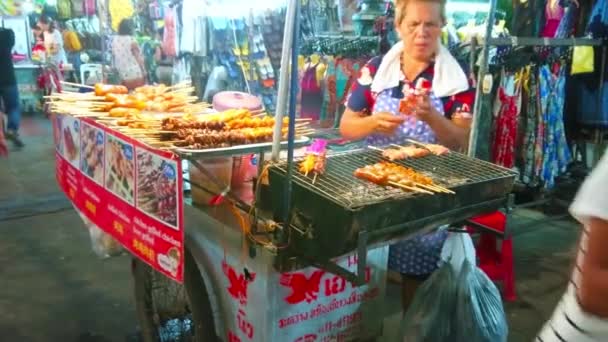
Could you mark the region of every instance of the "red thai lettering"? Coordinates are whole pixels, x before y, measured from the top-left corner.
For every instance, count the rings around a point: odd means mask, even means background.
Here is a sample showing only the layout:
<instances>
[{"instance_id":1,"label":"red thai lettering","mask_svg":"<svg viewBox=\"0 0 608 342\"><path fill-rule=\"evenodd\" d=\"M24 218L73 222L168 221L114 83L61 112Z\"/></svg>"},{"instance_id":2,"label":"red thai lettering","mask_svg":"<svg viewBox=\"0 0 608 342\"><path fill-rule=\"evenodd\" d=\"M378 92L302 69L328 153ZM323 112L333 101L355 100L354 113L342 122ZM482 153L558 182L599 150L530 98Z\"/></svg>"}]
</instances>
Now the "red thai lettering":
<instances>
[{"instance_id":1,"label":"red thai lettering","mask_svg":"<svg viewBox=\"0 0 608 342\"><path fill-rule=\"evenodd\" d=\"M247 305L248 295L248 290L249 284L255 280L256 274L250 272L248 278L244 273L237 274L234 268L229 265L224 261L222 264L222 269L228 280L228 286L227 288L228 292L233 299L238 300L241 305Z\"/></svg>"},{"instance_id":2,"label":"red thai lettering","mask_svg":"<svg viewBox=\"0 0 608 342\"><path fill-rule=\"evenodd\" d=\"M282 274L280 278L280 284L291 289L291 293L283 299L290 304L297 304L305 301L310 303L318 298L320 287L321 279L325 272L321 270L315 270L309 278L305 274L299 273Z\"/></svg>"},{"instance_id":3,"label":"red thai lettering","mask_svg":"<svg viewBox=\"0 0 608 342\"><path fill-rule=\"evenodd\" d=\"M294 340L294 342L315 342L317 339L317 335L315 334L307 334L307 335L300 337Z\"/></svg>"},{"instance_id":4,"label":"red thai lettering","mask_svg":"<svg viewBox=\"0 0 608 342\"><path fill-rule=\"evenodd\" d=\"M330 278L325 280L325 294L327 297L339 294L343 292L345 292L344 291L346 287L346 279L342 277L338 276L334 276L336 277Z\"/></svg>"},{"instance_id":5,"label":"red thai lettering","mask_svg":"<svg viewBox=\"0 0 608 342\"><path fill-rule=\"evenodd\" d=\"M252 339L254 335L254 328L252 324L245 319L245 314L246 313L241 310L240 309L237 315L237 323L240 331L246 336L250 339Z\"/></svg>"},{"instance_id":6,"label":"red thai lettering","mask_svg":"<svg viewBox=\"0 0 608 342\"><path fill-rule=\"evenodd\" d=\"M228 336L228 342L241 342L241 340L234 332L230 331L229 330L227 334Z\"/></svg>"}]
</instances>

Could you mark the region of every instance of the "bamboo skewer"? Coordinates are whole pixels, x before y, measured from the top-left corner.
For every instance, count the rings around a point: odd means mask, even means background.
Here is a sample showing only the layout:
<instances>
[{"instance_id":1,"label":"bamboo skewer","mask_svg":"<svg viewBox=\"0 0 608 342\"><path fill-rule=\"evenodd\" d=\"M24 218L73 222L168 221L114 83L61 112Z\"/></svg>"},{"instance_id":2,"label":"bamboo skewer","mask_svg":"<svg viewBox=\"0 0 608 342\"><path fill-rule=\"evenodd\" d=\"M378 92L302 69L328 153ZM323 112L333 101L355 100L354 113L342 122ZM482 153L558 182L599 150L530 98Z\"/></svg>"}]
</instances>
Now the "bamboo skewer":
<instances>
[{"instance_id":1,"label":"bamboo skewer","mask_svg":"<svg viewBox=\"0 0 608 342\"><path fill-rule=\"evenodd\" d=\"M90 86L82 84L75 83L63 81L62 81L59 83L71 86L80 87L90 89L96 89L92 86Z\"/></svg>"},{"instance_id":2,"label":"bamboo skewer","mask_svg":"<svg viewBox=\"0 0 608 342\"><path fill-rule=\"evenodd\" d=\"M429 191L417 188L394 182L389 182L389 184L393 186L402 188L408 190L420 193L423 193L433 195L434 193Z\"/></svg>"}]
</instances>

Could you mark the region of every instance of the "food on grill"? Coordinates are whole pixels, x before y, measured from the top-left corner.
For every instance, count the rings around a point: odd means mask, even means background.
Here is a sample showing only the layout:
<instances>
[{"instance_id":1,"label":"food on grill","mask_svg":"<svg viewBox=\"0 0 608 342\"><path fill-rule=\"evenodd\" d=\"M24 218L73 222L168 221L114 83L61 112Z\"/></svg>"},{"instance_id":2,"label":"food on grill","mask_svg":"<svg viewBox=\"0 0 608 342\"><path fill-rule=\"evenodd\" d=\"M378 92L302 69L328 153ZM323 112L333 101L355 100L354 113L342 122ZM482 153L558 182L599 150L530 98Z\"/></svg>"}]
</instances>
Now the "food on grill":
<instances>
[{"instance_id":1,"label":"food on grill","mask_svg":"<svg viewBox=\"0 0 608 342\"><path fill-rule=\"evenodd\" d=\"M94 86L94 89L95 95L100 96L104 96L108 94L128 94L128 90L125 86L119 85L111 85L99 83Z\"/></svg>"},{"instance_id":2,"label":"food on grill","mask_svg":"<svg viewBox=\"0 0 608 342\"><path fill-rule=\"evenodd\" d=\"M423 147L411 146L406 146L402 147L390 148L382 150L382 156L392 161L397 160L401 160L411 158L419 158L427 156L431 154L440 156L449 153L449 149L441 145L435 144L418 144Z\"/></svg>"},{"instance_id":3,"label":"food on grill","mask_svg":"<svg viewBox=\"0 0 608 342\"><path fill-rule=\"evenodd\" d=\"M432 152L424 148L420 148L413 146L407 146L405 147L383 149L382 156L392 161L397 160L401 160L409 158L418 158L426 156Z\"/></svg>"},{"instance_id":4,"label":"food on grill","mask_svg":"<svg viewBox=\"0 0 608 342\"><path fill-rule=\"evenodd\" d=\"M90 177L100 184L103 184L104 143L103 132L93 126L82 124L82 155L81 170Z\"/></svg>"},{"instance_id":5,"label":"food on grill","mask_svg":"<svg viewBox=\"0 0 608 342\"><path fill-rule=\"evenodd\" d=\"M177 193L176 174L177 170L173 162L169 162L155 155L144 151L140 151L137 156L138 163L137 194L137 207L151 215L171 225L177 225Z\"/></svg>"},{"instance_id":6,"label":"food on grill","mask_svg":"<svg viewBox=\"0 0 608 342\"><path fill-rule=\"evenodd\" d=\"M112 136L108 136L108 142L106 146L106 187L111 191L130 203L133 203L134 193L134 171L133 146L125 143Z\"/></svg>"},{"instance_id":7,"label":"food on grill","mask_svg":"<svg viewBox=\"0 0 608 342\"><path fill-rule=\"evenodd\" d=\"M426 143L425 148L429 150L435 155L444 155L448 153L449 153L450 150L446 147L441 145L435 144L427 144Z\"/></svg>"},{"instance_id":8,"label":"food on grill","mask_svg":"<svg viewBox=\"0 0 608 342\"><path fill-rule=\"evenodd\" d=\"M326 158L327 150L326 152L327 141L320 139L316 139L307 149L305 159L300 163L299 167L299 171L307 177L310 172L314 172L315 176L313 183L317 176L324 174L325 170Z\"/></svg>"},{"instance_id":9,"label":"food on grill","mask_svg":"<svg viewBox=\"0 0 608 342\"><path fill-rule=\"evenodd\" d=\"M361 179L383 186L389 185L399 187L407 190L433 194L427 190L438 192L446 192L444 188L435 185L431 178L418 173L411 169L393 163L383 162L365 166L354 171L354 176Z\"/></svg>"},{"instance_id":10,"label":"food on grill","mask_svg":"<svg viewBox=\"0 0 608 342\"><path fill-rule=\"evenodd\" d=\"M161 122L161 128L166 131L173 130L190 129L213 130L223 130L225 126L225 122L215 120L205 121L196 121L180 119L178 118L169 117L165 118Z\"/></svg>"}]
</instances>

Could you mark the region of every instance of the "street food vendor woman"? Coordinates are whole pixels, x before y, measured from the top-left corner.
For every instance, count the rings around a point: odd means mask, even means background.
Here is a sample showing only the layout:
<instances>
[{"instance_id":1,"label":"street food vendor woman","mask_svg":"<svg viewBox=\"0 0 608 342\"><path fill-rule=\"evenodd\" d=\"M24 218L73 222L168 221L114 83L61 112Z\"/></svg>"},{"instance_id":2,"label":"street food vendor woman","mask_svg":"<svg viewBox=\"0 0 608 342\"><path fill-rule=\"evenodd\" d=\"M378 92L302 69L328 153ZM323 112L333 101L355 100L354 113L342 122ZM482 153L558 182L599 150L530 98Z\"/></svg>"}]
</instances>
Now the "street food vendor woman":
<instances>
[{"instance_id":1,"label":"street food vendor woman","mask_svg":"<svg viewBox=\"0 0 608 342\"><path fill-rule=\"evenodd\" d=\"M384 55L373 58L361 69L359 79L352 85L340 126L340 131L344 138L353 140L366 139L366 144L380 146L392 143L403 144L407 138L430 143L438 143L455 150L464 150L468 141L469 129L467 125L474 99L474 91L464 69L439 41L445 21L445 0L395 0L395 20L396 30L401 39ZM447 236L447 231L438 231L401 242L390 247L389 268L402 274L402 300L405 311L409 305L416 289L437 267L442 246ZM400 101L420 84L427 84L431 88L416 95L408 108L400 107Z\"/></svg>"}]
</instances>

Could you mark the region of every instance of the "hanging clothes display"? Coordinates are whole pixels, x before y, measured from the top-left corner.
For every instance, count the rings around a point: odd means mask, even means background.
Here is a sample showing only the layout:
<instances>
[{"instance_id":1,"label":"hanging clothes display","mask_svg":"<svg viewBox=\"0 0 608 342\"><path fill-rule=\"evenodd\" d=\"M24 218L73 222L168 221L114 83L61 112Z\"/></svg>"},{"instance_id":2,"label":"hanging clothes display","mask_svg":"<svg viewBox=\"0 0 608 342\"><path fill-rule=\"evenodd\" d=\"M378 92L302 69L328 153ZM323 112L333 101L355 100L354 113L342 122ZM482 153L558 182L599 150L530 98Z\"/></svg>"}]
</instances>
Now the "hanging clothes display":
<instances>
[{"instance_id":1,"label":"hanging clothes display","mask_svg":"<svg viewBox=\"0 0 608 342\"><path fill-rule=\"evenodd\" d=\"M538 37L541 31L541 24L543 21L545 12L544 10L545 0L528 0L524 1L520 0L515 0L513 3L513 15L511 23L511 32L514 36L525 37Z\"/></svg>"},{"instance_id":2,"label":"hanging clothes display","mask_svg":"<svg viewBox=\"0 0 608 342\"><path fill-rule=\"evenodd\" d=\"M164 23L165 23L163 35L163 40L162 45L163 53L168 57L177 57L176 44L176 18L175 8L171 8L165 11Z\"/></svg>"},{"instance_id":3,"label":"hanging clothes display","mask_svg":"<svg viewBox=\"0 0 608 342\"><path fill-rule=\"evenodd\" d=\"M560 4L560 0L547 0L545 8L545 25L542 32L541 37L547 37L552 38L554 37L558 27L561 20L564 15L564 8Z\"/></svg>"},{"instance_id":4,"label":"hanging clothes display","mask_svg":"<svg viewBox=\"0 0 608 342\"><path fill-rule=\"evenodd\" d=\"M538 178L535 172L535 156L537 143L537 139L542 140L537 135L539 122L541 122L539 113L538 103L539 105L538 82L536 74L532 67L526 67L525 75L522 79L522 88L525 99L522 101L525 108L525 115L521 118L524 122L523 127L524 127L521 157L521 164L519 165L520 175L520 180L527 185L533 187L538 185Z\"/></svg>"},{"instance_id":5,"label":"hanging clothes display","mask_svg":"<svg viewBox=\"0 0 608 342\"><path fill-rule=\"evenodd\" d=\"M123 19L131 18L134 14L134 9L131 1L117 0L109 0L108 7L111 18L111 25L112 29L116 32L118 31L118 27L120 23Z\"/></svg>"},{"instance_id":6,"label":"hanging clothes display","mask_svg":"<svg viewBox=\"0 0 608 342\"><path fill-rule=\"evenodd\" d=\"M496 120L494 137L493 141L492 156L493 162L508 168L513 168L515 165L515 153L518 123L518 118L521 107L521 84L517 79L517 74L503 71L495 105L495 116Z\"/></svg>"},{"instance_id":7,"label":"hanging clothes display","mask_svg":"<svg viewBox=\"0 0 608 342\"><path fill-rule=\"evenodd\" d=\"M543 159L541 177L547 188L553 187L556 179L559 174L565 172L567 167L571 160L571 154L566 139L563 118L563 113L565 93L565 66L557 66L555 74L550 67L545 65L539 68L541 107L545 124L543 148Z\"/></svg>"},{"instance_id":8,"label":"hanging clothes display","mask_svg":"<svg viewBox=\"0 0 608 342\"><path fill-rule=\"evenodd\" d=\"M304 74L301 81L301 111L300 116L303 118L309 118L315 121L320 119L321 108L323 101L323 95L321 91L320 82L317 78L317 68L322 64L318 61L315 65L310 64L305 67Z\"/></svg>"}]
</instances>

